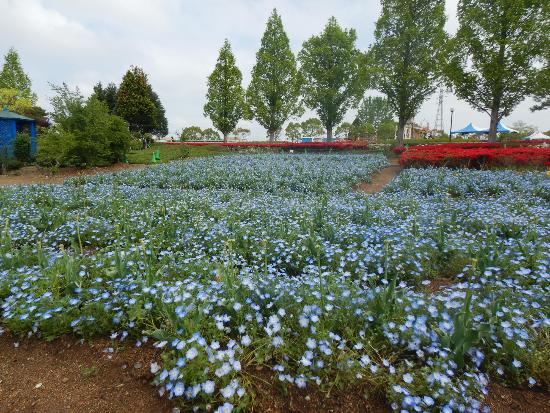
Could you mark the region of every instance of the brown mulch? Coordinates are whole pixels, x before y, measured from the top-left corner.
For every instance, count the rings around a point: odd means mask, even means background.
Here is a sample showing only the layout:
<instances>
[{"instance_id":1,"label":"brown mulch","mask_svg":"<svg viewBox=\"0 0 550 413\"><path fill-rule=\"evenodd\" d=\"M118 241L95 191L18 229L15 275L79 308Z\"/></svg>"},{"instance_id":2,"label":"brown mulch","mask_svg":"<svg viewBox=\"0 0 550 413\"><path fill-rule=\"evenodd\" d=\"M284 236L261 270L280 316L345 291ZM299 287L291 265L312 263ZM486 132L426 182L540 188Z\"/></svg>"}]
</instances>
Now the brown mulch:
<instances>
[{"instance_id":1,"label":"brown mulch","mask_svg":"<svg viewBox=\"0 0 550 413\"><path fill-rule=\"evenodd\" d=\"M113 165L105 167L80 168L72 167L61 168L57 173L53 174L49 169L36 166L30 166L24 167L16 171L4 175L0 175L0 186L15 185L38 184L52 184L63 183L66 178L78 176L84 176L93 175L101 173L107 173L144 168L147 165L137 164L118 163Z\"/></svg>"},{"instance_id":2,"label":"brown mulch","mask_svg":"<svg viewBox=\"0 0 550 413\"><path fill-rule=\"evenodd\" d=\"M158 351L151 347L137 348L128 342L124 348L117 348L106 338L83 343L71 336L63 337L52 342L36 339L21 340L16 348L12 337L5 335L0 337L0 412L80 413L151 412L172 412L172 405L165 399L161 399L155 387L150 384L154 376L150 372L150 362L160 359ZM108 347L114 347L114 353L103 352Z\"/></svg>"},{"instance_id":3,"label":"brown mulch","mask_svg":"<svg viewBox=\"0 0 550 413\"><path fill-rule=\"evenodd\" d=\"M374 194L379 192L396 177L403 168L399 163L398 158L391 158L390 161L390 166L384 168L377 173L372 178L371 182L367 182L359 184L356 189L360 191L364 192L368 194Z\"/></svg>"}]
</instances>

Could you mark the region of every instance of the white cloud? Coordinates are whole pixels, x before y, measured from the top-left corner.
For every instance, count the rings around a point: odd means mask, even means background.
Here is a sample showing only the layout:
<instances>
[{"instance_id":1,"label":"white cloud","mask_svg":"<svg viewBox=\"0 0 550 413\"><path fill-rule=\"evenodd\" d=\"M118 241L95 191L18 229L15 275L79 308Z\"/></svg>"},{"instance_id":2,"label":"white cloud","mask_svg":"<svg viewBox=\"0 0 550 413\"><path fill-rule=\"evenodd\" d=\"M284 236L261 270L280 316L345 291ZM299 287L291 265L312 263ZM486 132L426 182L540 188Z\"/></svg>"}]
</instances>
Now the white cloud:
<instances>
[{"instance_id":1,"label":"white cloud","mask_svg":"<svg viewBox=\"0 0 550 413\"><path fill-rule=\"evenodd\" d=\"M206 89L206 78L213 68L224 37L231 41L246 86L250 78L250 74L266 21L275 6L280 12L293 49L297 54L303 42L310 36L319 33L330 16L335 16L342 26L356 28L358 36L358 46L365 51L373 39L374 26L380 10L380 2L373 0L303 0L299 1L285 0L268 1L262 0L93 0L0 0L3 4L0 19L3 44L7 48L13 45L20 53L24 67L31 77L41 104L47 106L50 93L48 82L59 84L64 81L89 93L96 82L118 82L131 64L143 67L165 106L171 131L193 124L210 127L208 119L204 119L202 111ZM471 120L480 125L488 125L488 118L450 96L445 100L445 126L449 126L449 108L452 104L456 109L453 123L459 128ZM531 113L528 109L531 103L523 102L510 117L510 121L521 119L544 130L550 129L550 120L545 112ZM417 117L417 121L434 123L437 106L435 97L422 106ZM457 0L448 0L446 10L449 20L446 28L452 33L457 27L455 12ZM242 122L243 126L251 127L256 138L265 138L265 131L256 123ZM354 112L350 111L347 118L352 120Z\"/></svg>"}]
</instances>

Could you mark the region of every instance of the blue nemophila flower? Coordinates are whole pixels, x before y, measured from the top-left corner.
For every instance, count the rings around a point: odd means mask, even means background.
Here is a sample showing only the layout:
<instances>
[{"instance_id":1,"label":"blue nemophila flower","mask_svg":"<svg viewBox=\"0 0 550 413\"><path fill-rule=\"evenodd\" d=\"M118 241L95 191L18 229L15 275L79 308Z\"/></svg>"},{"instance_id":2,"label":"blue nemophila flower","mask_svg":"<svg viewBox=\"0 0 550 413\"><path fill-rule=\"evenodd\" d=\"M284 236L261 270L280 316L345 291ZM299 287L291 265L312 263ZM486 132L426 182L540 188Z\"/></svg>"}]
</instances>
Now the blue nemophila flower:
<instances>
[{"instance_id":1,"label":"blue nemophila flower","mask_svg":"<svg viewBox=\"0 0 550 413\"><path fill-rule=\"evenodd\" d=\"M526 376L523 365L536 350L538 332L550 325L546 312L550 237L549 182L543 173L433 169L406 169L381 193L367 197L352 190L354 183L366 180L387 161L381 155L234 156L169 164L146 170L74 180L62 185L0 189L0 214L9 220L3 231L18 247L0 255L0 322L29 333L55 336L68 331L78 334L112 334L114 339L131 338L146 342L141 332L160 325L155 346L165 352L162 365L150 365L160 391L170 397L183 397L190 406L224 408L222 389L241 410L245 399L239 381L242 360L256 360L272 366L279 379L292 386L330 385L337 375L359 383L379 374L381 382L389 382L388 397L393 408L411 411L482 411L482 395L487 393L488 372L507 373L501 364L511 354L524 354L523 364L511 364L519 379ZM464 328L483 333L483 339L457 355L456 336ZM451 284L434 291L426 290L427 281L444 272ZM471 317L460 326L456 316L462 314L469 293ZM75 215L79 217L79 232L86 254L70 246L78 244ZM430 395L415 394L426 387Z\"/></svg>"},{"instance_id":2,"label":"blue nemophila flower","mask_svg":"<svg viewBox=\"0 0 550 413\"><path fill-rule=\"evenodd\" d=\"M188 349L186 353L186 357L188 360L192 360L193 359L198 355L198 350L194 347L192 347Z\"/></svg>"},{"instance_id":3,"label":"blue nemophila flower","mask_svg":"<svg viewBox=\"0 0 550 413\"><path fill-rule=\"evenodd\" d=\"M185 390L185 387L183 383L181 382L177 382L174 387L173 390L174 395L177 397L179 397L183 395Z\"/></svg>"}]
</instances>

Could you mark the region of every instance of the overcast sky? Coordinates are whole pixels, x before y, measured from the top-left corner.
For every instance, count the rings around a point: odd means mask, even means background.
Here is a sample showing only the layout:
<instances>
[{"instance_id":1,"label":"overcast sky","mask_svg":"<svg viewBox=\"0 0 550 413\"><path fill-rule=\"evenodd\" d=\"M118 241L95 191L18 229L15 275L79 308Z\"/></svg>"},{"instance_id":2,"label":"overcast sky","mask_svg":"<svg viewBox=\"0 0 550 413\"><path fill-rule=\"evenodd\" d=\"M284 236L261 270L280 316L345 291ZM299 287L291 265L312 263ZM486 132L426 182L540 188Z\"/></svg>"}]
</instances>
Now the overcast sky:
<instances>
[{"instance_id":1,"label":"overcast sky","mask_svg":"<svg viewBox=\"0 0 550 413\"><path fill-rule=\"evenodd\" d=\"M170 133L189 125L212 126L202 113L206 89L206 78L213 69L224 37L230 40L246 86L250 78L250 73L267 19L275 6L279 10L293 50L296 54L306 39L322 30L328 18L334 15L342 26L356 29L358 36L358 47L365 51L373 40L374 25L380 11L378 0L288 0L274 1L252 0L42 0L0 0L0 28L1 33L0 54L5 54L11 45L17 49L39 99L39 104L47 108L51 92L47 82L58 84L65 82L78 87L87 95L91 93L93 85L99 81L106 84L112 81L118 84L129 65L138 65L144 69L166 109ZM453 129L462 127L471 121L481 127L489 127L489 116L474 110L448 93L444 102L444 128L449 129L450 107L454 107ZM550 130L549 111L530 113L531 101L526 100L504 122L508 125L520 119L537 127L542 131ZM434 96L424 104L415 119L418 123L434 125L438 98ZM457 0L447 0L447 30L452 33L457 27L455 13ZM242 121L239 126L251 128L254 139L265 139L265 130L256 123ZM354 114L351 110L346 117L353 120Z\"/></svg>"}]
</instances>

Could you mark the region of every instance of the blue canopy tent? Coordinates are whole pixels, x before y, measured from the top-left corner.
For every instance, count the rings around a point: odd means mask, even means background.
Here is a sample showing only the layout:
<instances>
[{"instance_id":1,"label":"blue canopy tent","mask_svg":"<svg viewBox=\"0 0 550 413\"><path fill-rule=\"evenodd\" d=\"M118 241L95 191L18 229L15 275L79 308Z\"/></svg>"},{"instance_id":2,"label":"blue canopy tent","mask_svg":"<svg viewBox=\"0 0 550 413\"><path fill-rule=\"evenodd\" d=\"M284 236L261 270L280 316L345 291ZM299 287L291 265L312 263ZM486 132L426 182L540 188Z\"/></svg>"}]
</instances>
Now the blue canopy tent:
<instances>
[{"instance_id":1,"label":"blue canopy tent","mask_svg":"<svg viewBox=\"0 0 550 413\"><path fill-rule=\"evenodd\" d=\"M470 122L467 126L461 129L453 131L451 131L451 135L454 134L466 135L467 134L482 134L487 132L475 126L471 123Z\"/></svg>"},{"instance_id":2,"label":"blue canopy tent","mask_svg":"<svg viewBox=\"0 0 550 413\"><path fill-rule=\"evenodd\" d=\"M10 111L5 107L0 113L0 151L7 152L8 157L13 157L14 141L18 132L28 131L31 141L31 153L33 156L36 152L36 124L34 119L26 117Z\"/></svg>"},{"instance_id":3,"label":"blue canopy tent","mask_svg":"<svg viewBox=\"0 0 550 413\"><path fill-rule=\"evenodd\" d=\"M516 130L509 128L500 122L497 123L496 132L499 133L518 133ZM489 133L489 129L488 129L483 132L488 133Z\"/></svg>"}]
</instances>

